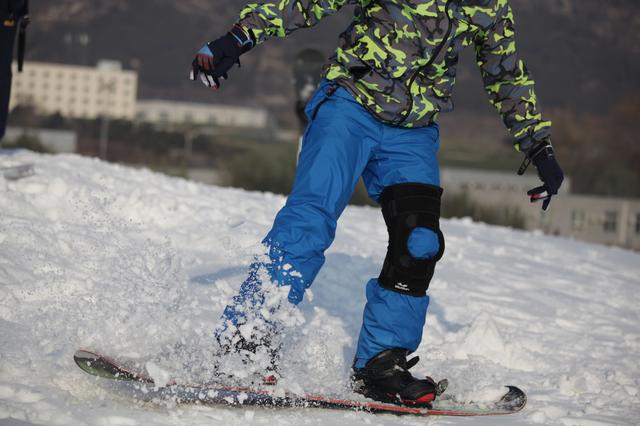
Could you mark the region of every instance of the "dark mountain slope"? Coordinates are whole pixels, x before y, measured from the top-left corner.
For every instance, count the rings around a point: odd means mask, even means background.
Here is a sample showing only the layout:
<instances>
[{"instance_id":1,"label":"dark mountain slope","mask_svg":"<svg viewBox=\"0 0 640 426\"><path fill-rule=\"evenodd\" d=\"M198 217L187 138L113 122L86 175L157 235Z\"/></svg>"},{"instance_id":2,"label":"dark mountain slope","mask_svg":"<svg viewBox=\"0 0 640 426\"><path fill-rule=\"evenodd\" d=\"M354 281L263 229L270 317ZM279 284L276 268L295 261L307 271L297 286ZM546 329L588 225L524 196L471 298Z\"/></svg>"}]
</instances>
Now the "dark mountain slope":
<instances>
[{"instance_id":1,"label":"dark mountain slope","mask_svg":"<svg viewBox=\"0 0 640 426\"><path fill-rule=\"evenodd\" d=\"M29 59L94 65L99 58L119 59L126 67L138 69L140 73L140 96L145 97L162 97L205 101L212 100L211 94L196 87L186 79L189 63L195 50L204 42L224 32L234 21L244 1L185 0L178 2L163 0L42 0L34 5L34 24L31 28ZM546 108L568 108L580 111L605 112L624 98L640 92L640 24L640 3L633 0L609 0L605 2L594 0L512 0L517 19L519 47L539 84L539 94ZM328 57L336 44L337 35L349 22L351 10L346 8L336 16L327 19L314 29L298 32L288 39L272 41L243 58L247 66L234 74L224 90L216 94L216 101L285 107L291 94L290 59L302 48L312 46L320 48ZM479 77L469 50L463 61L456 96L459 108L485 111L489 109L479 84ZM88 35L88 44L81 44L82 34Z\"/></svg>"}]
</instances>

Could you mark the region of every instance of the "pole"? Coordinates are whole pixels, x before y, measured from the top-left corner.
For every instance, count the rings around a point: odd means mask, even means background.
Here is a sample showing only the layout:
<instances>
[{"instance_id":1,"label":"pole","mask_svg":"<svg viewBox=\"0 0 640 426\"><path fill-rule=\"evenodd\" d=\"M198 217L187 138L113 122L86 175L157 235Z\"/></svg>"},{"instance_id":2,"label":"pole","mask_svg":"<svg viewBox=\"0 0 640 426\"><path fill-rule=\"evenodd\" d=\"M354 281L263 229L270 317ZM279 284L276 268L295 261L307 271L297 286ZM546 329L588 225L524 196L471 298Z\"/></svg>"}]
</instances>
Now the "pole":
<instances>
[{"instance_id":1,"label":"pole","mask_svg":"<svg viewBox=\"0 0 640 426\"><path fill-rule=\"evenodd\" d=\"M187 170L189 169L191 162L193 147L194 132L188 130L185 134L185 166Z\"/></svg>"},{"instance_id":2,"label":"pole","mask_svg":"<svg viewBox=\"0 0 640 426\"><path fill-rule=\"evenodd\" d=\"M100 135L99 142L99 156L102 160L107 161L108 144L109 134L109 130L110 118L108 113L104 113L101 117Z\"/></svg>"},{"instance_id":3,"label":"pole","mask_svg":"<svg viewBox=\"0 0 640 426\"><path fill-rule=\"evenodd\" d=\"M102 160L107 161L108 147L109 132L112 92L115 87L115 80L110 80L105 83L101 83L99 87L99 93L105 93L103 99L105 103L104 111L102 115L100 130L99 147L99 155Z\"/></svg>"}]
</instances>

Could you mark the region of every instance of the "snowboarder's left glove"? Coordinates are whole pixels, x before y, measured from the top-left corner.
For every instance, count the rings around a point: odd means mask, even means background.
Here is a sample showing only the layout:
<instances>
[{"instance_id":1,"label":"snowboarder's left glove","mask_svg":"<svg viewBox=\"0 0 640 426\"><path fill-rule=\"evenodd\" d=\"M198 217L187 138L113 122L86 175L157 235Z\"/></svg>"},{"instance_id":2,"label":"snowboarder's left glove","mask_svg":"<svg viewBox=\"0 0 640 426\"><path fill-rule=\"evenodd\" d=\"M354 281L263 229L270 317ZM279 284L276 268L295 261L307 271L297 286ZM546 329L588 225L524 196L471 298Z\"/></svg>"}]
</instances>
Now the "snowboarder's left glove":
<instances>
[{"instance_id":1,"label":"snowboarder's left glove","mask_svg":"<svg viewBox=\"0 0 640 426\"><path fill-rule=\"evenodd\" d=\"M526 153L526 157L521 166L518 172L519 176L523 174L528 166L531 162L537 167L538 174L544 185L531 189L527 193L530 197L531 202L543 201L542 209L546 211L550 203L552 196L556 195L564 179L564 174L555 157L553 147L549 141L545 140L537 144Z\"/></svg>"},{"instance_id":2,"label":"snowboarder's left glove","mask_svg":"<svg viewBox=\"0 0 640 426\"><path fill-rule=\"evenodd\" d=\"M255 44L250 34L237 25L225 35L203 46L198 52L192 63L192 67L190 75L190 79L194 81L199 77L203 84L208 87L216 89L220 88L220 79L227 79L229 69L236 63L240 65L239 59L240 55L250 50Z\"/></svg>"}]
</instances>

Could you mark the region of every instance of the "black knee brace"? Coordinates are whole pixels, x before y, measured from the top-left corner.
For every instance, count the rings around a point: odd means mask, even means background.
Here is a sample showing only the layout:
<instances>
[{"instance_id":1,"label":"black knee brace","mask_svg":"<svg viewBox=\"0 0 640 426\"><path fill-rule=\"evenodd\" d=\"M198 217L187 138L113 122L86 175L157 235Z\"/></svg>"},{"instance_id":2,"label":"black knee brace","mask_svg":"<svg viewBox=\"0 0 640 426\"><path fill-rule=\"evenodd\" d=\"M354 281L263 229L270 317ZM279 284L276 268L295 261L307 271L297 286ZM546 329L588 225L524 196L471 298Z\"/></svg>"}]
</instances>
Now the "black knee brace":
<instances>
[{"instance_id":1,"label":"black knee brace","mask_svg":"<svg viewBox=\"0 0 640 426\"><path fill-rule=\"evenodd\" d=\"M389 234L388 250L381 273L378 279L382 287L401 293L419 297L424 296L434 273L436 263L442 256L444 252L444 237L439 227L440 209L440 202L443 189L431 185L412 183L405 183L387 187L382 193L380 200L383 215ZM408 247L408 240L413 230L420 227L429 229L437 234L439 241L439 252L434 256L427 259L416 259L410 253Z\"/></svg>"}]
</instances>

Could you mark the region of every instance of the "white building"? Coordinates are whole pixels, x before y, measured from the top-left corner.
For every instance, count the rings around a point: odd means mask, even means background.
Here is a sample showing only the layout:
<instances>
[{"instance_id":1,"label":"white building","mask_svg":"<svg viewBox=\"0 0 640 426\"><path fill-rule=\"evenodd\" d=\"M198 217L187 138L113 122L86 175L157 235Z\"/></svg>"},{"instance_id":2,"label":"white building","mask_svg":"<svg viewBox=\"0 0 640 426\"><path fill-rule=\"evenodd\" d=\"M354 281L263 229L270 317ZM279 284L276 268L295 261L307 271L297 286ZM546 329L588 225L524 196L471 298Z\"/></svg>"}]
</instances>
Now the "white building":
<instances>
[{"instance_id":1,"label":"white building","mask_svg":"<svg viewBox=\"0 0 640 426\"><path fill-rule=\"evenodd\" d=\"M120 63L115 61L100 61L96 67L92 67L36 62L25 62L23 73L18 73L14 62L13 78L10 103L10 110L20 104L34 106L38 112L46 114L59 113L65 117L93 119L101 115L107 115L111 117L132 120L135 116L138 78L136 71L123 70Z\"/></svg>"},{"instance_id":2,"label":"white building","mask_svg":"<svg viewBox=\"0 0 640 426\"><path fill-rule=\"evenodd\" d=\"M262 129L267 128L269 116L265 108L256 108L198 103L193 103L158 100L140 100L137 104L137 110L136 119L141 122L146 122L168 127L185 124L204 125L213 125L225 127L240 127Z\"/></svg>"},{"instance_id":3,"label":"white building","mask_svg":"<svg viewBox=\"0 0 640 426\"><path fill-rule=\"evenodd\" d=\"M640 199L627 199L607 197L569 195L552 200L552 204L556 203L555 208L548 212L548 218L543 225L543 230L549 233L572 237L582 240L640 250Z\"/></svg>"},{"instance_id":4,"label":"white building","mask_svg":"<svg viewBox=\"0 0 640 426\"><path fill-rule=\"evenodd\" d=\"M518 176L514 173L455 168L443 168L441 173L442 185L445 189L445 195L464 193L477 204L494 208L514 208L524 215L526 229L541 229L547 233L571 237L582 240L640 250L640 199L628 199L594 196L586 196L571 194L571 181L566 177L558 196L553 198L550 207L547 212L542 211L539 203L532 206L525 192L542 184L534 172L529 172L524 176Z\"/></svg>"}]
</instances>

